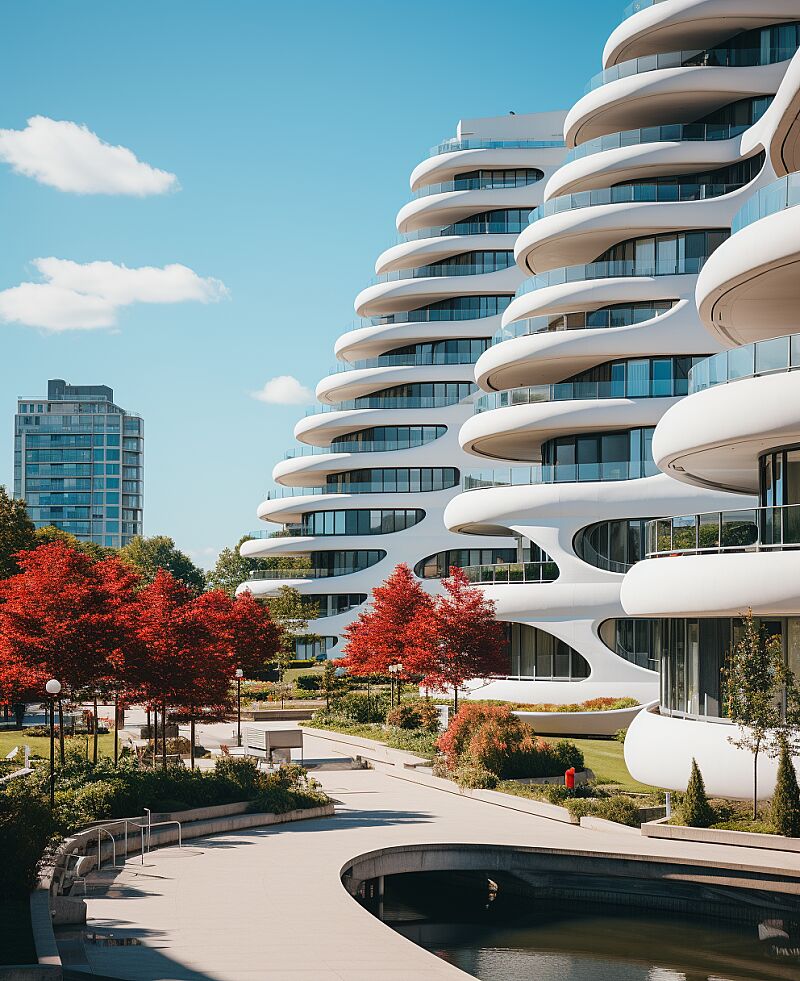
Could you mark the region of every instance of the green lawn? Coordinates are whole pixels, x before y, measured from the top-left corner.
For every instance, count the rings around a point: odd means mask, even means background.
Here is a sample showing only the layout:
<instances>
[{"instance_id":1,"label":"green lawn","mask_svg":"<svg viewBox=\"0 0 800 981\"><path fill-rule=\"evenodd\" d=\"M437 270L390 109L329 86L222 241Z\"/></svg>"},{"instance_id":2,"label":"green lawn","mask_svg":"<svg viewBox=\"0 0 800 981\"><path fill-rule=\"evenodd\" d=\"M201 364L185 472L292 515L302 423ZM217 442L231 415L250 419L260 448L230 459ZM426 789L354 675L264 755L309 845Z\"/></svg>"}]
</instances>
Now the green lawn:
<instances>
[{"instance_id":1,"label":"green lawn","mask_svg":"<svg viewBox=\"0 0 800 981\"><path fill-rule=\"evenodd\" d=\"M659 789L639 783L632 778L625 764L623 752L623 744L616 740L578 738L568 740L574 742L583 752L586 766L594 771L599 784L614 784L627 791L646 793L657 791Z\"/></svg>"},{"instance_id":2,"label":"green lawn","mask_svg":"<svg viewBox=\"0 0 800 981\"><path fill-rule=\"evenodd\" d=\"M0 965L30 964L35 963L36 957L31 928L29 904L27 899L5 899L0 902Z\"/></svg>"},{"instance_id":3,"label":"green lawn","mask_svg":"<svg viewBox=\"0 0 800 981\"><path fill-rule=\"evenodd\" d=\"M29 745L33 756L49 759L49 736L26 737L24 730L0 731L0 760L4 758L15 746L19 746L20 750L17 758L21 766L24 761L23 744ZM98 749L101 756L113 757L113 733L99 734L98 743ZM85 751L87 736L66 737L66 745L76 745ZM90 757L92 752L92 737L88 736ZM58 743L56 739L56 756L58 759Z\"/></svg>"}]
</instances>

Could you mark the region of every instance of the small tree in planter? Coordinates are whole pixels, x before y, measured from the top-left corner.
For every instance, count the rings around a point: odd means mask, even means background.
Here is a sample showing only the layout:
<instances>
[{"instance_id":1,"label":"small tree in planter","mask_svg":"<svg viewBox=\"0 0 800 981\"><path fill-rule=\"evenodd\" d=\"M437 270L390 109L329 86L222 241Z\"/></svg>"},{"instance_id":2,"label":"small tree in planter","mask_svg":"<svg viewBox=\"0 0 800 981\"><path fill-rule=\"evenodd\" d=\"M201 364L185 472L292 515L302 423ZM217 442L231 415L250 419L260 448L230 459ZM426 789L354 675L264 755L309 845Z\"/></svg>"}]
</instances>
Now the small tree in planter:
<instances>
[{"instance_id":1,"label":"small tree in planter","mask_svg":"<svg viewBox=\"0 0 800 981\"><path fill-rule=\"evenodd\" d=\"M693 758L690 778L688 784L686 793L681 808L681 818L688 827L707 828L714 823L716 816L707 796L702 775L695 759Z\"/></svg>"},{"instance_id":2,"label":"small tree in planter","mask_svg":"<svg viewBox=\"0 0 800 981\"><path fill-rule=\"evenodd\" d=\"M788 747L784 744L781 748L779 766L775 791L771 804L770 815L771 822L777 834L793 837L800 837L800 788L798 788L797 776Z\"/></svg>"},{"instance_id":3,"label":"small tree in planter","mask_svg":"<svg viewBox=\"0 0 800 981\"><path fill-rule=\"evenodd\" d=\"M742 637L731 651L728 664L723 673L723 686L729 719L739 727L738 735L728 737L733 746L753 753L753 820L758 818L758 756L763 751L774 758L785 744L789 754L796 755L800 747L800 693L793 672L786 666L781 636L767 637L763 627L757 625L750 610L743 620L744 630Z\"/></svg>"}]
</instances>

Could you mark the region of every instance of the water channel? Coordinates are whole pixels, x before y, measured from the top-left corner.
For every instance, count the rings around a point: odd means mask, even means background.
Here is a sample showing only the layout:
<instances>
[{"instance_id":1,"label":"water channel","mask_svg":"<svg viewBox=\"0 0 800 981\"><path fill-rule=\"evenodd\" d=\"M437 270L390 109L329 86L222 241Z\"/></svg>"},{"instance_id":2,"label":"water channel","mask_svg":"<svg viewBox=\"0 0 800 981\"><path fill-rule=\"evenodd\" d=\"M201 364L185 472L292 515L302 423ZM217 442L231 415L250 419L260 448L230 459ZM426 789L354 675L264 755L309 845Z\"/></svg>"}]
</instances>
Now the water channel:
<instances>
[{"instance_id":1,"label":"water channel","mask_svg":"<svg viewBox=\"0 0 800 981\"><path fill-rule=\"evenodd\" d=\"M369 909L404 936L481 981L771 981L775 979L800 980L800 919L762 911L750 920L719 919L625 905L591 903L564 899L539 899L507 892L487 875L478 873L415 873L385 877L383 901L364 902Z\"/></svg>"}]
</instances>

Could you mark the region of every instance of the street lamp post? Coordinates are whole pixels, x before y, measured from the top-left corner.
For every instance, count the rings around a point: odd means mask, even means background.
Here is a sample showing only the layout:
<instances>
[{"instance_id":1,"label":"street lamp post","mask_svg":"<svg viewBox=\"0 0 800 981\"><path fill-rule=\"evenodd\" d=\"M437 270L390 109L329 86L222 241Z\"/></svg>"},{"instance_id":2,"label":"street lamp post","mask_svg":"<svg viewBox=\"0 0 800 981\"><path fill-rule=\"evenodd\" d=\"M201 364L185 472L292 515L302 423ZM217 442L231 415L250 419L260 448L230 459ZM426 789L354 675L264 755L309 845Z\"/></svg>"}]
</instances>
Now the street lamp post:
<instances>
[{"instance_id":1,"label":"street lamp post","mask_svg":"<svg viewBox=\"0 0 800 981\"><path fill-rule=\"evenodd\" d=\"M237 667L235 674L237 685L237 747L241 747L242 743L241 730L241 682L243 675L243 670Z\"/></svg>"},{"instance_id":2,"label":"street lamp post","mask_svg":"<svg viewBox=\"0 0 800 981\"><path fill-rule=\"evenodd\" d=\"M49 700L50 728L50 805L51 811L54 807L55 785L55 699L59 696L62 687L60 682L56 679L52 679L47 682L45 687Z\"/></svg>"},{"instance_id":3,"label":"street lamp post","mask_svg":"<svg viewBox=\"0 0 800 981\"><path fill-rule=\"evenodd\" d=\"M397 679L397 702L400 703L400 697L401 693L400 686L400 678L403 668L402 663L396 663L388 666L388 671L390 675L391 708L394 708L395 702L394 694L395 688L395 676Z\"/></svg>"}]
</instances>

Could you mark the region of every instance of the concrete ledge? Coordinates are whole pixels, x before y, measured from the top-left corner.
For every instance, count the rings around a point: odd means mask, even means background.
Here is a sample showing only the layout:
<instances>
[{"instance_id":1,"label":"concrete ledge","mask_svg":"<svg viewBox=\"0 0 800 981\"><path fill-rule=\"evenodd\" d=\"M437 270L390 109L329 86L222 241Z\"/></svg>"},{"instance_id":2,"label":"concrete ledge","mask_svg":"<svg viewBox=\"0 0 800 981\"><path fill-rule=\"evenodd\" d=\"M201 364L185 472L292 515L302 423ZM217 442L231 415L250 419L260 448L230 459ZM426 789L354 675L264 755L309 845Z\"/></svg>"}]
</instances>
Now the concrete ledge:
<instances>
[{"instance_id":1,"label":"concrete ledge","mask_svg":"<svg viewBox=\"0 0 800 981\"><path fill-rule=\"evenodd\" d=\"M647 837L665 839L727 845L800 853L800 838L792 838L776 835L716 829L704 829L678 825L668 825L665 819L644 823L641 827L641 833Z\"/></svg>"},{"instance_id":2,"label":"concrete ledge","mask_svg":"<svg viewBox=\"0 0 800 981\"><path fill-rule=\"evenodd\" d=\"M593 816L584 816L580 818L580 827L592 830L617 833L638 835L640 833L639 829L635 828L612 821Z\"/></svg>"},{"instance_id":3,"label":"concrete ledge","mask_svg":"<svg viewBox=\"0 0 800 981\"><path fill-rule=\"evenodd\" d=\"M323 739L330 743L333 751L345 756L362 758L386 771L392 776L436 789L541 817L570 824L579 823L567 809L544 801L538 801L496 791L461 788L451 780L434 776L430 770L430 762L405 751L394 750L377 741L326 730L320 730L304 727L304 731L315 738Z\"/></svg>"},{"instance_id":4,"label":"concrete ledge","mask_svg":"<svg viewBox=\"0 0 800 981\"><path fill-rule=\"evenodd\" d=\"M566 712L528 712L516 709L513 714L532 725L537 735L570 737L597 736L614 737L618 730L627 728L633 720L647 705L642 704L628 708L603 711Z\"/></svg>"},{"instance_id":5,"label":"concrete ledge","mask_svg":"<svg viewBox=\"0 0 800 981\"><path fill-rule=\"evenodd\" d=\"M398 767L413 768L420 766L430 767L430 761L409 752L393 749L378 741L349 734L303 726L303 732L315 738L331 743L334 751L351 758L355 756L371 761L378 762Z\"/></svg>"}]
</instances>

